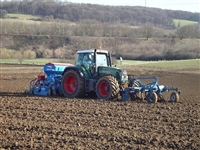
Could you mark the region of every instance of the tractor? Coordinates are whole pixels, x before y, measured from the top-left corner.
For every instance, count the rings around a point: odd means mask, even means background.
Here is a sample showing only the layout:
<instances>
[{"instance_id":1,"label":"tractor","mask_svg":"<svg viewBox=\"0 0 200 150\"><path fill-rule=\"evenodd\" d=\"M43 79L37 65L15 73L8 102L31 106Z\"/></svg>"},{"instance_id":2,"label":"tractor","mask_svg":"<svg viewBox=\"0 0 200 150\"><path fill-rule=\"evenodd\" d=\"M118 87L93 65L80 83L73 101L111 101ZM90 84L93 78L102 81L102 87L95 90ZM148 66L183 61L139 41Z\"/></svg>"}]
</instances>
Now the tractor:
<instances>
[{"instance_id":1,"label":"tractor","mask_svg":"<svg viewBox=\"0 0 200 150\"><path fill-rule=\"evenodd\" d=\"M63 93L63 95L69 98L78 97L84 97L87 95L85 94L95 93L98 98L101 99L106 99L110 100L117 99L123 89L128 86L128 78L127 71L123 69L115 68L117 67L112 67L112 62L111 55L108 51L104 50L95 49L93 50L79 50L77 53L77 58L75 66L70 66L65 68L65 69L62 73L61 90Z\"/></svg>"},{"instance_id":2,"label":"tractor","mask_svg":"<svg viewBox=\"0 0 200 150\"><path fill-rule=\"evenodd\" d=\"M178 88L170 87L163 85L159 85L157 77L148 77L138 78L134 76L128 75L126 70L115 67L112 67L111 53L106 50L96 49L92 50L81 50L77 51L77 55L75 65L70 64L66 63L46 63L43 70L44 74L40 73L37 78L31 81L29 90L25 92L31 93L37 95L45 96L52 95L61 95L70 98L83 98L91 94L96 96L100 99L109 100L116 100L120 98L124 101L130 99L134 100L139 95L141 95L141 99L146 99L150 103L155 103L158 99L163 97L162 93L170 91L177 91L171 94L170 99L171 102L177 102L179 99L180 91ZM142 80L146 80L149 79L153 79L154 81L146 84L142 83Z\"/></svg>"}]
</instances>

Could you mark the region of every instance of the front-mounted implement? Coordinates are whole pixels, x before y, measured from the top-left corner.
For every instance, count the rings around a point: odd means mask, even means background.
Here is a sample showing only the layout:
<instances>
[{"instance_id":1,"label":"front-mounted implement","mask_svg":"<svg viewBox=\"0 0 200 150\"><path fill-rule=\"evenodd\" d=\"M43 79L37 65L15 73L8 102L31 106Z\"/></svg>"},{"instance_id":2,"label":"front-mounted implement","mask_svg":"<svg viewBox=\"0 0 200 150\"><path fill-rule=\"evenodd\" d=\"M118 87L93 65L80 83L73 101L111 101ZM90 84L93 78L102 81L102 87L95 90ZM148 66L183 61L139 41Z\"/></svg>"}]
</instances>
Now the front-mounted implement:
<instances>
[{"instance_id":1,"label":"front-mounted implement","mask_svg":"<svg viewBox=\"0 0 200 150\"><path fill-rule=\"evenodd\" d=\"M122 100L124 100L124 101L129 99L134 100L139 99L146 100L150 103L156 103L159 99L162 100L163 98L163 93L166 92L173 91L170 97L170 101L173 102L178 102L179 100L180 91L178 88L170 87L169 87L165 85L159 85L158 82L158 78L156 77L144 77L140 78L134 77L130 80L130 86L124 89L123 93L122 94ZM152 82L147 82L150 80ZM144 82L146 83L143 83Z\"/></svg>"}]
</instances>

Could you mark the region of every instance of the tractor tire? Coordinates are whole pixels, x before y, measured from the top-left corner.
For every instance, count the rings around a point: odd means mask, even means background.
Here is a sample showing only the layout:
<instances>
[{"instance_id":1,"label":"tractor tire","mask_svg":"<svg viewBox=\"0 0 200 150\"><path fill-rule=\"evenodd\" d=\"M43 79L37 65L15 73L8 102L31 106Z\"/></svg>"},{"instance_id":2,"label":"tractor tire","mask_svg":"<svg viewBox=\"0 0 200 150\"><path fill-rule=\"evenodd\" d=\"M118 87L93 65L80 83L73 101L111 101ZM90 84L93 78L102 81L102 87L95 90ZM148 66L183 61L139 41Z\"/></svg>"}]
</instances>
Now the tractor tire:
<instances>
[{"instance_id":1,"label":"tractor tire","mask_svg":"<svg viewBox=\"0 0 200 150\"><path fill-rule=\"evenodd\" d=\"M173 92L170 97L170 102L178 102L179 101L179 97L178 93L174 92Z\"/></svg>"},{"instance_id":2,"label":"tractor tire","mask_svg":"<svg viewBox=\"0 0 200 150\"><path fill-rule=\"evenodd\" d=\"M151 103L157 103L158 99L158 97L156 93L154 91L150 97L150 94L148 94L147 99L148 102Z\"/></svg>"},{"instance_id":3,"label":"tractor tire","mask_svg":"<svg viewBox=\"0 0 200 150\"><path fill-rule=\"evenodd\" d=\"M85 92L84 80L76 70L68 70L63 76L61 84L61 89L63 93L64 96L69 98L73 98L77 97L81 98L85 97L86 93Z\"/></svg>"},{"instance_id":4,"label":"tractor tire","mask_svg":"<svg viewBox=\"0 0 200 150\"><path fill-rule=\"evenodd\" d=\"M108 76L104 76L98 79L96 85L96 94L99 99L111 100L115 100L118 99L119 94L120 90L118 82L113 76L107 75Z\"/></svg>"},{"instance_id":5,"label":"tractor tire","mask_svg":"<svg viewBox=\"0 0 200 150\"><path fill-rule=\"evenodd\" d=\"M64 96L64 95L61 89L60 88L56 90L56 94L62 97Z\"/></svg>"}]
</instances>

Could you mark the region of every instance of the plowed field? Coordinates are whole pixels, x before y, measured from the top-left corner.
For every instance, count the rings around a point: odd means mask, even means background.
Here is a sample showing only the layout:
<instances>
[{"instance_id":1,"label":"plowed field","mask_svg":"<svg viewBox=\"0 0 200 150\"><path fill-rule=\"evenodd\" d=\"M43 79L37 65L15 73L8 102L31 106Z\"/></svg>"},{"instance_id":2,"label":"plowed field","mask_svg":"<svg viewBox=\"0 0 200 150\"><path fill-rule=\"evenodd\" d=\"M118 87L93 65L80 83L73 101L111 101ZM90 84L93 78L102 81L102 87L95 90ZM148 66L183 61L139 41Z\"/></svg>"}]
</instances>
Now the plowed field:
<instances>
[{"instance_id":1,"label":"plowed field","mask_svg":"<svg viewBox=\"0 0 200 150\"><path fill-rule=\"evenodd\" d=\"M85 99L70 99L57 96L48 97L32 96L23 93L29 88L29 82L40 72L43 67L11 65L4 65L0 64L0 144L0 149L73 149L77 150L90 149L99 149L103 150L114 149L112 150L121 149L179 149L196 150L200 149L200 74L194 73L186 73L191 70L167 71L157 71L151 72L135 68L128 69L128 73L138 76L142 75L153 75L159 77L159 84L172 86L180 88L181 92L179 103L172 103L168 101L170 92L165 95L166 101L153 104L145 102L125 101L127 102L115 101L105 101L91 98Z\"/></svg>"}]
</instances>

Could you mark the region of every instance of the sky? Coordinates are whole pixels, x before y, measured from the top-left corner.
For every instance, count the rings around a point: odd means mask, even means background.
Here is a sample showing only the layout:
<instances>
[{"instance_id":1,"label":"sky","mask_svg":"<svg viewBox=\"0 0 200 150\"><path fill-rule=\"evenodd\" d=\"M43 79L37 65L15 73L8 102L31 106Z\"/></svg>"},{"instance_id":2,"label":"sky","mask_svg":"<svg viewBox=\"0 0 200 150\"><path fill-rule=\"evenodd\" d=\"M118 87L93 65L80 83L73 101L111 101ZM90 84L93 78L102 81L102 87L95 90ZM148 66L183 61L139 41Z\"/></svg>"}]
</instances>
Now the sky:
<instances>
[{"instance_id":1,"label":"sky","mask_svg":"<svg viewBox=\"0 0 200 150\"><path fill-rule=\"evenodd\" d=\"M77 3L85 3L98 4L103 5L120 6L145 6L146 3L146 7L152 7L164 9L179 10L194 12L200 12L200 0L67 0L68 2Z\"/></svg>"}]
</instances>

